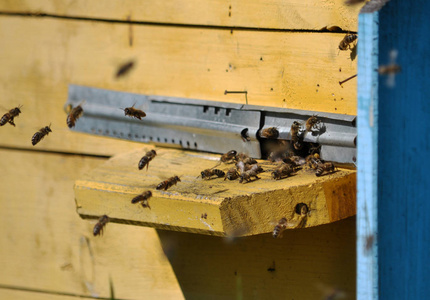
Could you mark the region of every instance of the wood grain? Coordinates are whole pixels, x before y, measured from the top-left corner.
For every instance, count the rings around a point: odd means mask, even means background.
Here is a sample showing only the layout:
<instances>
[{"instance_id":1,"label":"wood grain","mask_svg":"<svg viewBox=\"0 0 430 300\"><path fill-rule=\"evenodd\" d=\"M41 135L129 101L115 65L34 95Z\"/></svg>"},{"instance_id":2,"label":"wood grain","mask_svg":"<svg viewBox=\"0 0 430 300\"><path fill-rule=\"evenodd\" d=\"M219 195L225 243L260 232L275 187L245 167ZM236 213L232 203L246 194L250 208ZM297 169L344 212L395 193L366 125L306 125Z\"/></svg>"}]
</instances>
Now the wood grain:
<instances>
[{"instance_id":1,"label":"wood grain","mask_svg":"<svg viewBox=\"0 0 430 300\"><path fill-rule=\"evenodd\" d=\"M7 289L0 288L0 298L3 299L13 300L17 299L22 300L76 300L77 298L76 296L62 295L52 294L40 292L28 291L15 290Z\"/></svg>"},{"instance_id":2,"label":"wood grain","mask_svg":"<svg viewBox=\"0 0 430 300\"><path fill-rule=\"evenodd\" d=\"M137 167L138 162L150 148L138 150L114 156L105 163L80 178L75 185L75 195L78 214L86 218L95 218L108 213L113 222L128 223L166 229L222 236L226 235L245 236L271 232L279 219L286 217L289 222L296 223L301 217L294 212L297 204L306 203L313 212L307 217L305 227L311 227L336 221L355 215L355 171L343 170L317 178L313 170L300 170L293 176L280 180L272 180L271 171L278 165L265 162L262 167L268 172L258 174L261 179L246 183L241 183L220 178L205 180L198 178L201 171L216 166L220 156L175 150L157 149L157 155L150 163L149 170L139 171ZM131 204L131 199L147 190L153 191L149 202L151 209L142 207L138 204ZM154 190L159 183L175 175L180 176L181 181L166 191ZM221 164L218 168L226 172L233 165ZM200 217L207 213L207 218Z\"/></svg>"},{"instance_id":3,"label":"wood grain","mask_svg":"<svg viewBox=\"0 0 430 300\"><path fill-rule=\"evenodd\" d=\"M102 2L79 0L42 0L36 1L14 0L3 0L0 4L0 11L44 13L63 16L121 20L126 21L130 15L131 21L164 23L171 24L182 24L262 28L319 30L324 27L337 26L346 31L356 31L358 13L362 5L346 6L343 0L309 0L305 1L295 0L255 0L251 1L243 0L224 1L220 0L173 0L167 1L137 0L106 0Z\"/></svg>"},{"instance_id":4,"label":"wood grain","mask_svg":"<svg viewBox=\"0 0 430 300\"><path fill-rule=\"evenodd\" d=\"M109 155L138 147L138 143L131 143L69 132L63 107L67 96L67 85L71 83L121 91L240 103L245 101L243 95L224 95L225 90L247 90L249 104L272 106L315 111L356 114L356 85L352 80L342 87L337 82L356 72L355 63L348 59L348 53L343 51L338 54L337 45L344 35L329 33L254 32L244 31L232 33L228 30L216 30L151 26L136 26L134 31L135 41L133 48L128 47L128 26L120 24L1 16L0 21L0 37L4 42L0 50L0 62L4 71L0 73L0 90L4 111L23 103L22 113L16 120L17 128L7 125L0 128L2 135L0 146L31 148L30 138L41 127L52 123L53 132L34 148L47 150ZM136 59L136 67L128 76L120 80L115 80L114 75L119 64L130 58Z\"/></svg>"},{"instance_id":5,"label":"wood grain","mask_svg":"<svg viewBox=\"0 0 430 300\"><path fill-rule=\"evenodd\" d=\"M0 274L0 285L5 286L20 286L53 292L64 292L83 295L109 297L109 277L111 277L117 298L138 299L144 294L149 299L179 299L183 297L174 273L162 250L159 238L154 229L114 224L108 224L103 237L92 237L93 222L80 219L75 210L73 187L75 181L85 172L103 163L104 159L23 151L0 150L0 169L6 172L7 180L0 180L0 189L2 193L0 199L0 263L2 267Z\"/></svg>"},{"instance_id":6,"label":"wood grain","mask_svg":"<svg viewBox=\"0 0 430 300\"><path fill-rule=\"evenodd\" d=\"M286 231L282 239L274 239L270 234L266 234L242 238L230 239L169 231L158 231L165 252L171 264L186 299L355 299L355 218L349 218L335 223L311 228Z\"/></svg>"}]
</instances>

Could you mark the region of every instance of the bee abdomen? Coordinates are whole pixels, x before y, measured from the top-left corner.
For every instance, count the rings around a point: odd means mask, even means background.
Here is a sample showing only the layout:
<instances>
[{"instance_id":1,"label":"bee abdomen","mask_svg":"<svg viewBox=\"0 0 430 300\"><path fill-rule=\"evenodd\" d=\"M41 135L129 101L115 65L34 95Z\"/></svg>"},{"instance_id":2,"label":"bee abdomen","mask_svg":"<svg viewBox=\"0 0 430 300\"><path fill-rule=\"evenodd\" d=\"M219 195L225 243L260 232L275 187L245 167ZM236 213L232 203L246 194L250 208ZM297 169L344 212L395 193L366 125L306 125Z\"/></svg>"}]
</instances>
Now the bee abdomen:
<instances>
[{"instance_id":1,"label":"bee abdomen","mask_svg":"<svg viewBox=\"0 0 430 300\"><path fill-rule=\"evenodd\" d=\"M9 122L10 122L11 118L10 114L9 113L5 113L7 114L4 114L0 120L0 126L2 126ZM13 119L12 120L13 122Z\"/></svg>"},{"instance_id":2,"label":"bee abdomen","mask_svg":"<svg viewBox=\"0 0 430 300\"><path fill-rule=\"evenodd\" d=\"M40 132L37 132L33 135L32 140L32 144L33 146L40 142L43 139L44 135L44 134Z\"/></svg>"},{"instance_id":3,"label":"bee abdomen","mask_svg":"<svg viewBox=\"0 0 430 300\"><path fill-rule=\"evenodd\" d=\"M225 172L222 172L224 171L218 169L214 169L213 171L213 175L214 174L220 178L225 176Z\"/></svg>"}]
</instances>

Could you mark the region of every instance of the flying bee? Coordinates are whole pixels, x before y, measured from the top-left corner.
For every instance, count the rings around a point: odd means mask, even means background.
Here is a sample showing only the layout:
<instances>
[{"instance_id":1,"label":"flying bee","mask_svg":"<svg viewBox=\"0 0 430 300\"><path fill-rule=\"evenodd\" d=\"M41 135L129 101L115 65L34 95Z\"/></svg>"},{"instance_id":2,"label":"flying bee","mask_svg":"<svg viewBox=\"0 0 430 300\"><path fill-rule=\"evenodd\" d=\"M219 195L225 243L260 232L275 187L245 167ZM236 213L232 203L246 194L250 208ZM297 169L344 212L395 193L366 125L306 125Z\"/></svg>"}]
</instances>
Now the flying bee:
<instances>
[{"instance_id":1,"label":"flying bee","mask_svg":"<svg viewBox=\"0 0 430 300\"><path fill-rule=\"evenodd\" d=\"M103 234L104 226L110 221L108 216L107 215L103 215L99 220L94 227L93 232L94 236L101 235Z\"/></svg>"},{"instance_id":2,"label":"flying bee","mask_svg":"<svg viewBox=\"0 0 430 300\"><path fill-rule=\"evenodd\" d=\"M378 69L378 73L382 75L396 74L397 73L401 71L401 67L399 65L395 64L391 64L389 65L381 65Z\"/></svg>"},{"instance_id":3,"label":"flying bee","mask_svg":"<svg viewBox=\"0 0 430 300\"><path fill-rule=\"evenodd\" d=\"M230 168L227 172L225 176L224 181L227 179L232 180L234 180L238 178L239 176L239 174L237 170L235 169L237 168Z\"/></svg>"},{"instance_id":4,"label":"flying bee","mask_svg":"<svg viewBox=\"0 0 430 300\"><path fill-rule=\"evenodd\" d=\"M20 106L13 108L8 112L4 114L0 120L0 126L2 126L8 123L15 127L14 118L18 116L21 112L20 107L21 109L22 105L18 105Z\"/></svg>"},{"instance_id":5,"label":"flying bee","mask_svg":"<svg viewBox=\"0 0 430 300\"><path fill-rule=\"evenodd\" d=\"M299 122L295 121L294 121L292 125L290 130L291 140L295 149L298 150L300 150L303 146L303 144L299 135L300 129L301 129L301 125Z\"/></svg>"},{"instance_id":6,"label":"flying bee","mask_svg":"<svg viewBox=\"0 0 430 300\"><path fill-rule=\"evenodd\" d=\"M157 154L155 150L151 150L147 152L146 152L145 156L142 157L138 164L138 169L141 170L146 166L148 171L149 163Z\"/></svg>"},{"instance_id":7,"label":"flying bee","mask_svg":"<svg viewBox=\"0 0 430 300\"><path fill-rule=\"evenodd\" d=\"M226 173L221 170L217 169L207 169L203 171L202 170L201 175L202 179L210 179L210 177L215 176L217 176L219 178L224 177Z\"/></svg>"},{"instance_id":8,"label":"flying bee","mask_svg":"<svg viewBox=\"0 0 430 300\"><path fill-rule=\"evenodd\" d=\"M239 183L243 183L243 181L249 182L251 181L251 177L256 177L254 178L259 179L261 178L256 175L264 170L256 164L252 166L252 168L244 172L240 175L240 178Z\"/></svg>"},{"instance_id":9,"label":"flying bee","mask_svg":"<svg viewBox=\"0 0 430 300\"><path fill-rule=\"evenodd\" d=\"M133 61L129 61L129 62L122 64L118 69L115 76L117 79L123 76L124 76L131 71L131 70L134 66L135 62Z\"/></svg>"},{"instance_id":10,"label":"flying bee","mask_svg":"<svg viewBox=\"0 0 430 300\"><path fill-rule=\"evenodd\" d=\"M140 202L142 206L142 207L146 208L146 207L150 208L149 203L148 201L151 196L152 198L152 192L150 191L146 191L141 194L135 197L131 200L131 203L135 204Z\"/></svg>"},{"instance_id":11,"label":"flying bee","mask_svg":"<svg viewBox=\"0 0 430 300\"><path fill-rule=\"evenodd\" d=\"M33 135L32 140L32 145L34 146L42 140L45 136L49 134L49 132L53 132L52 131L50 128L51 124L48 126L46 126L42 128L37 132Z\"/></svg>"},{"instance_id":12,"label":"flying bee","mask_svg":"<svg viewBox=\"0 0 430 300\"><path fill-rule=\"evenodd\" d=\"M333 163L334 162L328 162L320 164L319 164L317 168L316 169L316 176L320 176L325 172L330 173L335 171L335 167Z\"/></svg>"},{"instance_id":13,"label":"flying bee","mask_svg":"<svg viewBox=\"0 0 430 300\"><path fill-rule=\"evenodd\" d=\"M272 175L273 179L278 180L284 178L282 177L287 177L295 170L289 165L284 163L274 171L273 170Z\"/></svg>"},{"instance_id":14,"label":"flying bee","mask_svg":"<svg viewBox=\"0 0 430 300\"><path fill-rule=\"evenodd\" d=\"M282 236L283 231L287 229L287 220L284 216L284 218L280 219L278 223L274 228L273 233L273 238L281 238Z\"/></svg>"},{"instance_id":15,"label":"flying bee","mask_svg":"<svg viewBox=\"0 0 430 300\"><path fill-rule=\"evenodd\" d=\"M270 139L277 139L279 136L279 132L277 128L275 127L264 128L260 133L260 137L262 137Z\"/></svg>"},{"instance_id":16,"label":"flying bee","mask_svg":"<svg viewBox=\"0 0 430 300\"><path fill-rule=\"evenodd\" d=\"M221 156L220 161L225 163L230 161L234 159L236 157L237 151L233 150L230 150L230 151L226 153Z\"/></svg>"},{"instance_id":17,"label":"flying bee","mask_svg":"<svg viewBox=\"0 0 430 300\"><path fill-rule=\"evenodd\" d=\"M141 120L142 120L142 118L146 116L146 113L144 111L134 108L135 103L132 107L128 107L123 109L121 107L120 109L124 111L125 116L127 116Z\"/></svg>"},{"instance_id":18,"label":"flying bee","mask_svg":"<svg viewBox=\"0 0 430 300\"><path fill-rule=\"evenodd\" d=\"M172 186L178 184L176 183L181 181L179 177L178 176L174 176L158 184L156 188L158 190L162 190L162 189L166 190Z\"/></svg>"},{"instance_id":19,"label":"flying bee","mask_svg":"<svg viewBox=\"0 0 430 300\"><path fill-rule=\"evenodd\" d=\"M356 34L346 34L344 38L343 38L339 44L339 50L345 51L346 50L351 49L351 45L350 44L354 42L358 37L358 35Z\"/></svg>"},{"instance_id":20,"label":"flying bee","mask_svg":"<svg viewBox=\"0 0 430 300\"><path fill-rule=\"evenodd\" d=\"M308 131L312 131L312 128L316 125L320 123L321 121L322 120L318 119L316 115L314 115L310 117L306 122L306 130Z\"/></svg>"},{"instance_id":21,"label":"flying bee","mask_svg":"<svg viewBox=\"0 0 430 300\"><path fill-rule=\"evenodd\" d=\"M388 87L393 88L395 85L395 75L401 71L401 67L397 64L396 63L396 59L398 55L398 51L396 50L391 50L389 54L390 58L390 64L386 65L380 65L378 69L378 73L381 75L388 75L387 79L386 84Z\"/></svg>"},{"instance_id":22,"label":"flying bee","mask_svg":"<svg viewBox=\"0 0 430 300\"><path fill-rule=\"evenodd\" d=\"M69 128L73 128L74 127L76 122L80 117L83 113L83 109L80 104L72 109L67 117L67 119L66 121Z\"/></svg>"}]
</instances>

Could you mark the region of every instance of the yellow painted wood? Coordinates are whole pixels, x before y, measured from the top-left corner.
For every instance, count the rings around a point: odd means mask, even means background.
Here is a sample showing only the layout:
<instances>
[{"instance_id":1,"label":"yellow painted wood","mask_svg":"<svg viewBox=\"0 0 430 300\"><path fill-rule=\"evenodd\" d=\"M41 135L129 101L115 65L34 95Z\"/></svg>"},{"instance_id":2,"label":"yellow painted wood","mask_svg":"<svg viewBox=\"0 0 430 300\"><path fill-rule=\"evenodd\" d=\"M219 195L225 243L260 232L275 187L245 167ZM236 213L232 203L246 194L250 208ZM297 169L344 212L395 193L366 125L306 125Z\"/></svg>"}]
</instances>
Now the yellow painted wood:
<instances>
[{"instance_id":1,"label":"yellow painted wood","mask_svg":"<svg viewBox=\"0 0 430 300\"><path fill-rule=\"evenodd\" d=\"M15 286L55 292L64 292L88 296L95 295L109 298L109 278L111 276L116 296L122 299L182 299L183 296L175 275L163 252L158 235L154 229L114 224L108 224L103 237L92 237L92 229L95 222L82 220L76 213L73 188L74 183L82 174L103 163L105 159L68 155L63 155L23 151L0 150L0 167L3 175L0 181L0 264L2 269L0 273L0 286Z\"/></svg>"},{"instance_id":2,"label":"yellow painted wood","mask_svg":"<svg viewBox=\"0 0 430 300\"><path fill-rule=\"evenodd\" d=\"M224 95L224 90L247 90L249 104L272 106L316 111L356 114L356 81L350 81L341 87L338 82L346 77L356 73L356 64L350 60L347 51L338 52L337 45L344 35L329 33L268 32L218 30L151 26L134 26L134 47L128 46L128 26L123 24L0 16L0 38L3 42L0 48L0 62L2 69L0 76L3 112L19 104L23 104L22 113L16 120L17 128L7 125L0 128L2 146L32 148L60 151L109 155L136 148L137 144L69 132L63 107L67 97L67 86L71 83L121 91L240 103L245 103L244 95ZM127 77L115 81L114 74L119 64L130 57L136 59L136 67ZM35 147L30 144L31 137L40 127L52 123L53 132Z\"/></svg>"},{"instance_id":3,"label":"yellow painted wood","mask_svg":"<svg viewBox=\"0 0 430 300\"><path fill-rule=\"evenodd\" d=\"M293 212L298 203L306 203L313 212L307 217L305 228L328 223L355 215L355 170L342 170L330 175L318 177L310 170L301 170L294 176L278 181L272 179L270 169L274 169L277 165L266 162L262 167L269 172L261 173L261 180L245 183L241 183L220 178L209 180L197 178L202 170L215 166L220 156L165 149L157 149L158 154L150 163L149 171L139 171L137 167L139 161L150 148L146 148L117 155L79 179L75 184L75 194L78 213L85 218L94 218L106 214L112 218L114 222L136 224L158 228L214 235L235 235L244 236L271 232L279 219L285 217L291 222L297 222L301 217ZM145 208L138 204L132 204L130 199L147 190L151 190L153 195L149 201L151 209ZM159 191L155 189L160 182L175 175L180 176L181 182L165 191ZM218 168L227 171L232 165L221 164ZM207 218L201 218L202 214L207 214Z\"/></svg>"},{"instance_id":4,"label":"yellow painted wood","mask_svg":"<svg viewBox=\"0 0 430 300\"><path fill-rule=\"evenodd\" d=\"M160 239L186 299L355 299L355 278L356 274L355 251L355 218L349 218L344 220L326 225L310 228L285 231L282 239L273 239L271 235L267 234L235 239L230 239L169 231L159 231Z\"/></svg>"},{"instance_id":5,"label":"yellow painted wood","mask_svg":"<svg viewBox=\"0 0 430 300\"><path fill-rule=\"evenodd\" d=\"M286 29L299 29L318 30L326 26L338 26L344 30L357 31L357 16L362 5L354 6L346 6L343 0L309 0L305 1L295 0L256 0L252 1L244 0L225 1L221 0L176 0L170 1L134 0L106 0L102 2L97 1L73 0L42 0L34 1L12 0L2 0L0 4L0 11L44 13L65 16L74 16L92 18L127 20L129 16L134 21L187 24L247 27Z\"/></svg>"},{"instance_id":6,"label":"yellow painted wood","mask_svg":"<svg viewBox=\"0 0 430 300\"><path fill-rule=\"evenodd\" d=\"M17 300L70 300L74 300L78 299L75 296L61 295L52 294L35 292L31 291L27 291L13 290L0 288L0 299Z\"/></svg>"}]
</instances>

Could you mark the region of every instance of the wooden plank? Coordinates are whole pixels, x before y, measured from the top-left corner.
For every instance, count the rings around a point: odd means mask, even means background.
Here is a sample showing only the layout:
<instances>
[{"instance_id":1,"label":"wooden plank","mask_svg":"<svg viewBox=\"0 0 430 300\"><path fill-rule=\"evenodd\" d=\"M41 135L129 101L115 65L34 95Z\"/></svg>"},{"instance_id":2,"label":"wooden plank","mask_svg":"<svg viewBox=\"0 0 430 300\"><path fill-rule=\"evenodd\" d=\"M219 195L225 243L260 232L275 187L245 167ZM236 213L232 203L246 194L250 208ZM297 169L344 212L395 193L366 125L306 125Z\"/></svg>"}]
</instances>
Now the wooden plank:
<instances>
[{"instance_id":1,"label":"wooden plank","mask_svg":"<svg viewBox=\"0 0 430 300\"><path fill-rule=\"evenodd\" d=\"M403 1L394 0L387 3L379 13L379 40L374 41L379 47L378 62L384 65L391 63L390 53L393 49L399 51L396 63L401 66L401 72L395 76L395 83L393 88L387 85L387 76L380 76L377 94L379 100L378 147L378 240L379 299L425 299L430 293L430 286L426 283L430 281L430 255L429 257L430 239L428 231L430 220L427 213L430 209L429 194L430 179L428 173L430 166L428 158L430 143L429 137L430 127L429 79L430 59L427 53L430 40L430 20L427 15L430 8L430 2L421 0L409 5ZM394 159L398 160L397 166L391 165ZM392 26L395 21L396 26Z\"/></svg>"},{"instance_id":2,"label":"wooden plank","mask_svg":"<svg viewBox=\"0 0 430 300\"><path fill-rule=\"evenodd\" d=\"M355 294L355 217L327 225L285 232L283 239L273 239L270 234L234 239L228 239L187 233L160 231L148 228L115 224L107 224L103 237L92 238L91 233L94 222L82 220L76 215L73 198L73 183L78 177L105 161L101 159L66 155L0 150L0 169L7 170L7 177L0 181L1 196L0 201L0 262L2 266L0 286L13 286L92 296L109 297L109 277L112 278L116 297L124 299L213 299L219 296L224 299L236 298L237 293L247 299L267 294L279 299L288 294L297 299L318 299L328 295L337 289L350 297ZM15 168L10 168L10 162L16 162Z\"/></svg>"},{"instance_id":3,"label":"wooden plank","mask_svg":"<svg viewBox=\"0 0 430 300\"><path fill-rule=\"evenodd\" d=\"M0 274L0 286L17 286L53 292L64 292L83 295L109 297L109 278L112 278L116 298L137 299L144 295L149 299L179 299L183 298L179 285L170 265L163 253L158 235L154 229L113 224L108 224L103 237L93 238L92 229L95 223L80 219L76 213L73 190L74 181L84 173L104 162L104 159L23 151L0 150L0 169L6 171L0 183L1 196L0 201L0 263L2 267Z\"/></svg>"},{"instance_id":4,"label":"wooden plank","mask_svg":"<svg viewBox=\"0 0 430 300\"><path fill-rule=\"evenodd\" d=\"M69 132L65 122L66 116L63 109L69 83L144 94L151 94L240 103L245 103L244 95L224 95L224 90L247 90L249 104L261 105L346 114L356 114L356 85L353 80L340 87L338 81L356 73L355 61L351 62L346 51L338 52L338 44L344 35L329 33L263 32L218 30L153 26L136 26L134 30L135 44L131 49L128 45L128 26L123 24L1 16L0 21L0 37L4 43L0 50L0 62L4 71L0 75L0 91L5 109L24 103L23 111L16 121L18 127L2 126L1 146L33 148L30 143L31 136L42 126L52 123L53 132L38 145L37 149L109 155L138 147L138 143L129 143ZM114 74L119 64L128 58L134 58L138 64L129 76L121 80L115 80Z\"/></svg>"},{"instance_id":5,"label":"wooden plank","mask_svg":"<svg viewBox=\"0 0 430 300\"><path fill-rule=\"evenodd\" d=\"M60 295L40 292L28 291L16 290L0 288L0 298L3 299L7 299L11 300L15 299L26 300L76 300L77 298L76 296L64 295Z\"/></svg>"},{"instance_id":6,"label":"wooden plank","mask_svg":"<svg viewBox=\"0 0 430 300\"><path fill-rule=\"evenodd\" d=\"M378 36L378 13L366 13L359 16L359 29L361 41L358 47L360 58L359 63L358 88L358 106L357 129L358 137L357 154L357 270L357 292L357 299L378 299L378 249L377 242L378 232L377 210L378 179L378 173L377 169L378 159L377 141L378 137L378 99L377 95L378 85L378 76L376 71L378 67L378 48L377 44Z\"/></svg>"},{"instance_id":7,"label":"wooden plank","mask_svg":"<svg viewBox=\"0 0 430 300\"><path fill-rule=\"evenodd\" d=\"M344 4L344 0L313 1L287 0L273 0L269 1L261 0L250 1L244 0L227 1L217 0L212 1L190 0L159 1L145 0L125 0L121 1L107 0L102 2L79 0L44 0L34 1L12 0L3 0L0 4L0 11L45 13L54 15L106 19L128 20L129 15L132 21L178 24L242 27L285 29L294 29L319 30L324 27L337 26L347 31L356 31L358 12L362 5L348 6Z\"/></svg>"},{"instance_id":8,"label":"wooden plank","mask_svg":"<svg viewBox=\"0 0 430 300\"><path fill-rule=\"evenodd\" d=\"M115 155L105 163L79 179L75 185L75 195L78 214L86 218L97 218L105 213L115 222L136 224L158 228L221 236L228 235L244 236L272 232L279 219L286 217L290 223L298 223L300 215L295 212L295 206L303 202L313 211L306 219L305 228L337 221L355 215L356 206L355 199L355 170L341 170L326 176L316 177L314 170L300 170L296 175L279 181L271 178L271 171L278 165L267 163L262 165L267 172L258 175L262 179L246 183L241 183L220 178L209 180L198 178L202 170L214 167L218 163L219 155L199 154L191 152L163 149L157 149L157 155L150 163L149 171L139 171L137 167L138 162L150 148ZM151 209L131 203L131 199L147 190L152 190L152 196L149 201ZM175 175L180 176L181 182L166 191L158 191L154 188L161 182ZM217 167L227 172L232 165L224 164ZM207 213L207 218L200 217Z\"/></svg>"},{"instance_id":9,"label":"wooden plank","mask_svg":"<svg viewBox=\"0 0 430 300\"><path fill-rule=\"evenodd\" d=\"M286 231L282 239L273 239L270 234L260 235L230 240L216 237L169 231L159 231L159 235L170 262L186 299L355 299L355 217L326 225L303 229Z\"/></svg>"}]
</instances>

